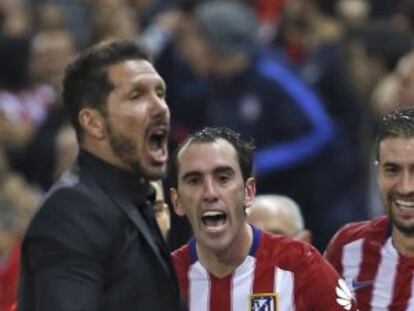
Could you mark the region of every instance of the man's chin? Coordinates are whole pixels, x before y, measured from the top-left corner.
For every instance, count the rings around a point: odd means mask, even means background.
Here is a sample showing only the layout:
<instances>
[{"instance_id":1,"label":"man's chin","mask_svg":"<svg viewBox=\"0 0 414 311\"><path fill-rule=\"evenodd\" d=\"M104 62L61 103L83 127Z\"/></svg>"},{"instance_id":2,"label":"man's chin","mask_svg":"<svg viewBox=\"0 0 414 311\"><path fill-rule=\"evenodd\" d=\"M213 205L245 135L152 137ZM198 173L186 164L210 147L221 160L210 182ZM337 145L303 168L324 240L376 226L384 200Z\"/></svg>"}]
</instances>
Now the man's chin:
<instances>
[{"instance_id":1,"label":"man's chin","mask_svg":"<svg viewBox=\"0 0 414 311\"><path fill-rule=\"evenodd\" d=\"M407 223L408 222L395 221L394 219L393 223L396 228L404 234L407 235L413 236L414 234L414 224L413 222Z\"/></svg>"}]
</instances>

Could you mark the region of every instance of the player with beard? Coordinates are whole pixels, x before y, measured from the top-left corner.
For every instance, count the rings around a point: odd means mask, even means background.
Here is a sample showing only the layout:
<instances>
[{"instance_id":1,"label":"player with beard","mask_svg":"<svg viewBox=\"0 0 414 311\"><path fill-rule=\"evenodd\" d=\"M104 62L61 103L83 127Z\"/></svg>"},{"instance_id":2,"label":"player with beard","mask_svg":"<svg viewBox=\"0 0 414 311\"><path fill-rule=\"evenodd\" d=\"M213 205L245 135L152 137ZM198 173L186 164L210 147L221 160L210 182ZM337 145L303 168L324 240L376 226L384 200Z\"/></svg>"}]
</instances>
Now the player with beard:
<instances>
[{"instance_id":1,"label":"player with beard","mask_svg":"<svg viewBox=\"0 0 414 311\"><path fill-rule=\"evenodd\" d=\"M360 310L414 310L414 248L414 109L404 109L391 112L381 120L376 142L377 168L377 178L383 204L387 215L381 216L372 220L348 224L341 228L331 241L326 251L325 256L343 276L353 290Z\"/></svg>"},{"instance_id":2,"label":"player with beard","mask_svg":"<svg viewBox=\"0 0 414 311\"><path fill-rule=\"evenodd\" d=\"M23 242L18 310L42 311L79 310L97 311L160 310L179 310L181 306L177 282L166 246L154 219L152 204L156 195L149 181L162 178L165 174L167 157L167 141L170 125L170 112L165 100L166 85L149 61L146 53L135 43L123 41L101 43L84 52L67 68L63 84L63 100L75 129L80 150L76 163L52 188L29 227Z\"/></svg>"}]
</instances>

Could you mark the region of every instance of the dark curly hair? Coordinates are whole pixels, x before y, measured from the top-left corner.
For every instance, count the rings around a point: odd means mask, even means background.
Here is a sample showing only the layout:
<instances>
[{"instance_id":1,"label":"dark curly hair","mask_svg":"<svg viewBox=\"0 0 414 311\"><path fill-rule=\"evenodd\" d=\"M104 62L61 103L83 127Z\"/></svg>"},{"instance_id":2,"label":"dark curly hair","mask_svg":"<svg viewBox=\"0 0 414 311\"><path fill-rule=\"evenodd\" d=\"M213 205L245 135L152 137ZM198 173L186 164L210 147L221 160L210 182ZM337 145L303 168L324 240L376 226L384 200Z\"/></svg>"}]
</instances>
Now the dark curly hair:
<instances>
[{"instance_id":1,"label":"dark curly hair","mask_svg":"<svg viewBox=\"0 0 414 311\"><path fill-rule=\"evenodd\" d=\"M380 121L379 127L376 138L375 146L376 156L376 160L379 161L379 146L381 142L385 139L390 138L410 138L414 137L414 108L406 108L402 109L398 109L391 112L384 116Z\"/></svg>"}]
</instances>

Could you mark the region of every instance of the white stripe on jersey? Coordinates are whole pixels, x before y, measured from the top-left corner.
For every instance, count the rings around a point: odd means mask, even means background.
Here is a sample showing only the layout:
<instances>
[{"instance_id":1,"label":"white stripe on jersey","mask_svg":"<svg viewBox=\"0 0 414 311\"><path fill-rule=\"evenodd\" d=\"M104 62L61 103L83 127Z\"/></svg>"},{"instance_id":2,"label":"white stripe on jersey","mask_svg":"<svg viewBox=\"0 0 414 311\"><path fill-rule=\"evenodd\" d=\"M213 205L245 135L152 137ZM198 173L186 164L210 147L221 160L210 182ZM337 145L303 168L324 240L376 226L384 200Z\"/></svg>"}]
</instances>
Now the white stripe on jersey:
<instances>
[{"instance_id":1,"label":"white stripe on jersey","mask_svg":"<svg viewBox=\"0 0 414 311\"><path fill-rule=\"evenodd\" d=\"M190 266L188 273L189 287L189 302L190 310L209 311L210 280L209 275L205 269L198 260L197 262Z\"/></svg>"},{"instance_id":2,"label":"white stripe on jersey","mask_svg":"<svg viewBox=\"0 0 414 311\"><path fill-rule=\"evenodd\" d=\"M254 275L256 260L253 256L247 256L243 264L238 267L233 274L232 283L232 287L231 291L232 295L231 300L232 311L244 310L248 310L250 301L249 300L249 293L252 293Z\"/></svg>"},{"instance_id":3,"label":"white stripe on jersey","mask_svg":"<svg viewBox=\"0 0 414 311\"><path fill-rule=\"evenodd\" d=\"M381 250L381 258L374 284L372 296L371 305L374 310L384 310L383 308L379 308L379 306L389 306L393 297L393 292L394 284L397 272L398 259L398 255L395 249L392 244L392 240L390 236Z\"/></svg>"},{"instance_id":4,"label":"white stripe on jersey","mask_svg":"<svg viewBox=\"0 0 414 311\"><path fill-rule=\"evenodd\" d=\"M360 239L348 244L344 246L343 251L341 263L343 268L342 276L346 281L349 288L353 290L352 281L358 277L361 263L362 261L362 253L363 239Z\"/></svg>"},{"instance_id":5,"label":"white stripe on jersey","mask_svg":"<svg viewBox=\"0 0 414 311\"><path fill-rule=\"evenodd\" d=\"M275 275L275 292L277 292L278 300L278 310L289 311L295 311L294 304L294 299L293 295L294 291L294 276L292 272L278 268L276 268Z\"/></svg>"}]
</instances>

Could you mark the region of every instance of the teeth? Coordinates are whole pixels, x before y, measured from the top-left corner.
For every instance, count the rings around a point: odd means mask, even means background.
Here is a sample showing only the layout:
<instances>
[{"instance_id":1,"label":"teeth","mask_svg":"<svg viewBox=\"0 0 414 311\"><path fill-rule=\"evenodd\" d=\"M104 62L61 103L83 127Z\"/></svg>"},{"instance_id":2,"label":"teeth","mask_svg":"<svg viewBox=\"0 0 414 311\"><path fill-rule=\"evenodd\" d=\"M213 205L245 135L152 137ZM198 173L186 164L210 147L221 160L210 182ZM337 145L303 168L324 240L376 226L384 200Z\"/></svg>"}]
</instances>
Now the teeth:
<instances>
[{"instance_id":1,"label":"teeth","mask_svg":"<svg viewBox=\"0 0 414 311\"><path fill-rule=\"evenodd\" d=\"M202 216L204 217L215 216L219 216L224 215L224 213L219 211L207 211L205 212L204 212Z\"/></svg>"},{"instance_id":2,"label":"teeth","mask_svg":"<svg viewBox=\"0 0 414 311\"><path fill-rule=\"evenodd\" d=\"M208 230L215 230L223 226L226 222L226 214L220 211L205 211L202 215L202 221Z\"/></svg>"},{"instance_id":3,"label":"teeth","mask_svg":"<svg viewBox=\"0 0 414 311\"><path fill-rule=\"evenodd\" d=\"M395 200L395 204L399 207L404 208L414 208L414 202L412 201L397 200L399 199Z\"/></svg>"}]
</instances>

